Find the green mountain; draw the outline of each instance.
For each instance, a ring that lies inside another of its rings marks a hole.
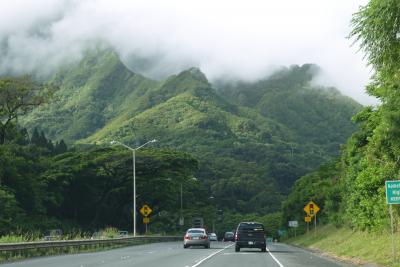
[[[23,119],[23,123],[29,127],[38,126],[55,139],[63,139],[71,141],[82,139],[94,133],[106,125],[110,120],[124,112],[129,112],[131,109],[130,103],[142,96],[151,88],[157,87],[157,82],[145,78],[140,75],[132,73],[124,66],[113,52],[105,51],[102,53],[95,53],[89,54],[77,67],[59,72],[49,81],[61,87],[55,99],[50,105],[40,107]]]
[[[233,84],[211,84],[199,69],[193,68],[172,76],[163,81],[155,81],[131,72],[112,51],[98,51],[90,54],[76,67],[60,71],[50,81],[60,86],[54,102],[36,109],[21,121],[28,128],[40,127],[51,138],[57,140],[64,139],[70,142],[108,145],[111,140],[118,140],[134,146],[154,138],[158,140],[157,146],[186,151],[194,155],[200,162],[197,176],[209,190],[209,196],[213,195],[217,206],[244,213],[256,212],[264,214],[278,210],[283,196],[288,193],[295,180],[305,174],[316,169],[321,162],[338,154],[339,147],[356,128],[349,119],[362,107],[354,101],[340,94],[336,89],[315,87],[310,84],[314,75],[312,65],[296,66],[279,71],[270,77],[255,83],[240,82]]]
[[[219,88],[220,92],[232,102],[241,106],[251,107],[263,116],[274,120],[288,127],[293,134],[294,142],[301,144],[306,144],[306,149],[313,149],[319,153],[331,155],[334,154],[338,155],[338,148],[354,130],[353,123],[348,119],[350,114],[355,114],[360,110],[361,106],[351,98],[343,95],[334,87],[324,87],[313,85],[312,80],[317,75],[320,70],[318,66],[311,64],[306,64],[302,66],[294,66],[282,69],[266,79],[252,83],[241,82],[233,84],[220,84]]]

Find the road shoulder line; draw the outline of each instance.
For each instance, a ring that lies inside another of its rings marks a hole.
[[[266,247],[267,252],[268,252],[273,259],[279,266],[280,267],[284,267],[282,263],[272,254],[268,247]]]

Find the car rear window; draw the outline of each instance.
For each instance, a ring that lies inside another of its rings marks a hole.
[[[202,230],[189,230],[188,233],[204,233],[204,231]]]
[[[256,223],[252,224],[243,223],[239,225],[239,230],[246,231],[264,231],[264,228],[262,224],[254,224]]]

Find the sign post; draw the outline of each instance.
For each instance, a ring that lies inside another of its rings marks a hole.
[[[288,224],[289,227],[294,228],[295,236],[295,237],[297,236],[296,229],[298,226],[298,221],[289,221]]]
[[[151,220],[147,217],[152,213],[152,209],[149,206],[145,204],[145,206],[144,204],[140,210],[140,213],[144,216],[143,221],[143,222],[145,225],[145,234],[147,234],[147,230],[148,224],[150,221]]]
[[[317,234],[317,216],[315,213],[314,220],[314,236],[318,235]]]
[[[310,201],[304,208],[303,210],[307,213],[308,217],[310,217],[310,221],[313,216],[314,218],[314,226],[315,232],[314,231],[315,235],[317,231],[317,224],[316,215],[319,211],[320,209],[318,205],[312,201]]]
[[[307,215],[304,219],[307,224],[307,234],[309,231],[309,224],[311,221],[311,217]]]
[[[390,205],[389,208],[390,215],[391,221],[391,236],[392,246],[392,250],[393,262],[397,261],[396,260],[395,244],[394,235],[394,229],[393,216],[393,212],[392,205]]]
[[[400,180],[396,180],[392,181],[385,181],[386,196],[387,204],[389,204],[389,210],[391,222],[391,232],[392,250],[393,262],[397,261],[396,260],[396,253],[394,235],[394,229],[393,210],[392,205],[396,204],[400,204]]]

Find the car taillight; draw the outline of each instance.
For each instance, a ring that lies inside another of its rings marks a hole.
[[[238,235],[236,232],[235,237],[235,241],[239,240]]]
[[[185,234],[184,239],[190,239],[189,236],[190,235],[186,235]]]
[[[208,239],[208,236],[206,235],[199,237],[202,239]]]

